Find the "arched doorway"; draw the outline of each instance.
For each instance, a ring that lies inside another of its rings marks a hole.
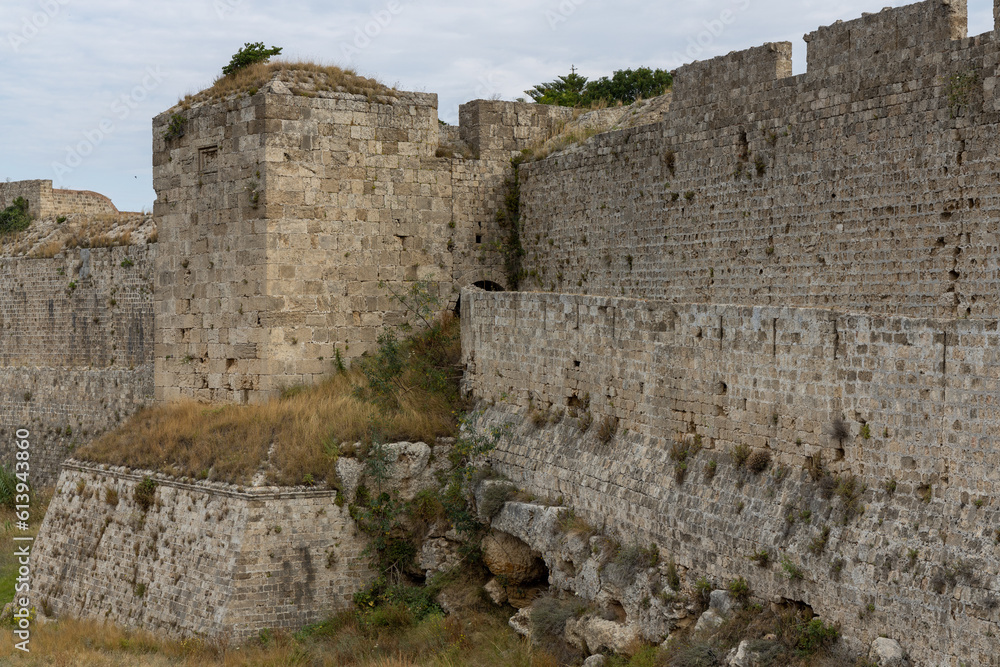
[[[472,283],[472,286],[474,286],[488,292],[500,292],[505,291],[501,284],[489,280],[480,280]],[[460,316],[461,312],[461,297],[460,295],[454,307],[454,312],[456,316]]]

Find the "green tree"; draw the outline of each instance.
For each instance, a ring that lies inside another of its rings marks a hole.
[[[672,75],[667,71],[659,69],[653,70],[649,68],[642,67],[637,69],[617,70],[610,79],[606,76],[588,83],[581,100],[582,106],[587,106],[599,100],[604,100],[610,103],[620,102],[624,104],[630,104],[641,98],[649,98],[661,95],[672,86]]]
[[[537,103],[572,107],[589,106],[594,103],[603,100],[610,104],[619,103],[630,104],[641,98],[648,98],[661,95],[672,86],[672,74],[666,70],[645,68],[617,70],[611,78],[605,77],[591,81],[577,73],[574,66],[568,75],[558,77],[556,81],[540,84],[525,92]]]
[[[587,85],[587,78],[577,74],[574,66],[568,75],[559,77],[554,81],[540,84],[525,92],[537,103],[561,106],[575,107],[580,104],[585,89]]]
[[[281,54],[282,48],[276,47],[266,48],[263,42],[247,43],[237,53],[233,55],[230,63],[222,68],[223,75],[227,75],[254,64],[267,62],[271,57]]]

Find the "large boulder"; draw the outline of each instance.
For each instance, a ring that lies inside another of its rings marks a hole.
[[[508,585],[518,586],[536,581],[545,576],[547,572],[544,562],[526,543],[514,536],[494,530],[485,537],[481,544],[484,562],[494,575],[504,578]]]
[[[909,661],[905,653],[899,643],[891,639],[880,637],[875,640],[872,644],[869,653],[869,659],[880,667],[905,667],[909,665]]]
[[[742,640],[737,648],[730,651],[725,660],[725,664],[729,667],[760,667],[773,664],[773,651],[780,646],[776,643],[764,641],[751,642],[747,640]]]
[[[517,634],[530,639],[531,635],[531,607],[525,607],[518,610],[516,614],[509,619],[509,625]]]
[[[724,617],[715,610],[710,608],[703,613],[699,618],[694,629],[695,633],[712,632],[720,627],[725,621]]]
[[[585,652],[593,653],[608,651],[618,654],[625,654],[640,638],[641,634],[638,627],[632,624],[624,624],[594,616],[587,615],[580,618],[570,619],[566,622],[565,631],[565,640],[571,645]]]

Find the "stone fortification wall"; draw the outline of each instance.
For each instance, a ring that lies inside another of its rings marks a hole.
[[[0,183],[0,209],[10,206],[16,198],[22,197],[29,203],[29,212],[35,217],[51,217],[76,213],[93,214],[118,213],[117,209],[108,197],[95,192],[53,189],[51,180],[34,180],[5,183]]]
[[[152,271],[155,246],[131,246],[127,247],[71,250],[54,259],[0,259],[0,331],[0,438],[12,437],[17,428],[28,428],[33,432],[32,479],[37,484],[54,483],[60,461],[76,446],[112,426],[152,400],[153,352]],[[5,463],[13,456],[13,450],[3,452]]]
[[[269,343],[269,331],[262,326],[261,315],[272,310],[266,289],[267,273],[266,222],[261,194],[265,181],[263,130],[266,122],[264,92],[223,104],[197,107],[184,112],[182,130],[172,136],[167,133],[173,114],[164,114],[154,119],[153,144],[154,184],[158,197],[154,205],[159,247],[155,269],[155,312],[158,346],[155,352],[155,397],[161,400],[187,396],[245,401],[250,393],[260,388],[261,376],[266,375],[264,350]]]
[[[1000,585],[992,574],[1000,565],[994,533],[1000,482],[989,454],[998,448],[994,429],[1000,415],[992,405],[1000,384],[999,335],[995,321],[892,318],[808,309],[683,304],[590,296],[466,292],[463,296],[463,355],[469,366],[467,389],[479,400],[495,402],[488,419],[514,421],[518,432],[494,457],[501,471],[536,495],[561,496],[591,520],[619,532],[623,540],[651,539],[687,566],[722,580],[745,575],[760,593],[804,601],[869,642],[881,632],[908,642],[910,650],[929,664],[958,657],[998,664],[981,641],[1000,619],[994,604]],[[774,464],[759,476],[733,465],[730,453],[739,444],[770,453]],[[789,581],[779,566],[761,572],[747,558],[765,548],[776,561],[786,554],[809,576]],[[814,484],[808,470],[857,478],[859,520],[844,510],[850,495],[829,476]],[[675,445],[701,448],[689,464],[687,481],[677,482]],[[824,526],[833,531],[829,549],[810,550]],[[533,411],[545,413],[560,425],[537,430]],[[712,481],[704,474],[709,460],[717,460],[721,477]],[[844,418],[845,434],[835,434],[837,417]]]
[[[49,614],[110,619],[117,623],[176,636],[201,636],[238,641],[249,640],[265,628],[295,630],[352,604],[352,596],[370,576],[361,540],[346,507],[335,504],[335,492],[298,489],[244,489],[223,485],[156,478],[154,503],[145,510],[135,497],[144,474],[67,461],[33,552],[33,605]]]
[[[51,190],[51,181],[39,180],[23,181],[0,183],[0,209],[5,208],[12,205],[15,199],[22,198],[28,202],[30,214],[37,217],[42,215],[43,207],[43,201]]]
[[[51,191],[48,206],[43,206],[43,215],[59,215],[69,213],[98,214],[116,214],[118,210],[109,198],[96,192],[55,189]]]
[[[995,97],[1000,52],[992,34],[963,39],[965,3],[933,0],[822,28],[809,36],[809,72],[791,77],[789,44],[773,44],[682,67],[676,73],[673,102],[662,123],[599,135],[568,154],[521,166],[522,212],[529,288],[688,302],[820,307],[912,317],[998,317],[995,231],[1000,221],[996,183],[999,115]]]
[[[372,347],[381,328],[403,322],[408,315],[388,290],[404,293],[415,280],[427,281],[445,306],[457,303],[459,287],[484,281],[506,284],[491,242],[497,239],[495,216],[515,152],[547,136],[570,111],[525,104],[478,101],[462,106],[459,134],[445,133],[446,141],[465,141],[475,159],[439,155],[440,132],[435,94],[399,92],[376,98],[340,93],[293,95],[286,85],[276,80],[252,96],[168,112],[154,119],[154,181],[161,250],[157,271],[157,398],[188,396],[204,400],[258,401],[289,385],[314,382],[328,372],[334,355],[353,359]],[[174,118],[183,118],[183,132],[169,133]]]

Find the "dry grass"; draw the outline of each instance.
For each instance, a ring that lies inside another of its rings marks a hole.
[[[31,258],[51,258],[67,249],[126,246],[134,243],[155,242],[156,227],[151,215],[141,213],[120,213],[116,214],[71,214],[60,224],[55,217],[31,221],[31,226],[21,232],[0,236],[0,256],[25,256]]]
[[[337,457],[357,442],[370,443],[374,424],[383,441],[432,441],[438,437],[455,435],[457,423],[451,392],[421,391],[417,354],[413,354],[398,397],[398,410],[385,409],[355,396],[355,388],[366,382],[358,369],[335,375],[315,387],[286,392],[286,396],[261,405],[210,406],[193,402],[181,402],[141,410],[121,427],[77,451],[75,456],[84,460],[158,471],[167,474],[247,485],[259,470],[264,470],[268,483],[295,486],[310,481],[336,486],[335,467]],[[449,359],[456,361],[460,354],[459,321],[450,317],[442,327]],[[413,343],[411,348],[420,350],[419,341]]]
[[[252,641],[241,646],[229,646],[193,640],[181,641],[161,639],[149,633],[88,621],[70,619],[34,625],[30,653],[22,656],[8,641],[0,644],[0,662],[30,666],[201,667],[234,667],[294,665],[365,667],[464,667],[470,665],[495,665],[499,667],[540,667],[557,664],[550,658],[518,637],[506,624],[506,618],[499,614],[471,613],[446,617],[432,615],[419,624],[402,629],[370,627],[353,614],[343,614],[323,624],[294,635],[275,633],[273,637]]]
[[[245,94],[254,94],[273,79],[277,79],[287,84],[294,94],[310,96],[325,92],[339,92],[365,96],[371,99],[378,97],[395,97],[395,91],[375,80],[358,75],[354,70],[308,62],[279,61],[259,63],[220,77],[207,89],[195,94],[185,96],[179,103],[182,109],[186,109],[197,103],[219,101],[234,95]]]

